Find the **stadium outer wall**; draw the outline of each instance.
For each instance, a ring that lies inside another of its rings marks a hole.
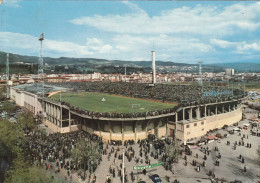
[[[125,141],[128,140],[133,140],[135,141],[147,138],[149,134],[155,134],[158,138],[167,137],[175,137],[185,144],[190,140],[201,137],[207,133],[208,131],[223,127],[225,125],[231,125],[241,120],[242,118],[242,98],[234,100],[216,103],[205,104],[198,106],[191,106],[179,108],[176,112],[152,116],[128,118],[109,118],[90,116],[81,113],[68,106],[62,104],[49,98],[41,98],[35,94],[20,90],[12,87],[10,96],[16,103],[18,105],[27,109],[39,117],[43,123],[49,127],[54,132],[66,133],[78,130],[84,130],[92,134],[95,134],[102,137],[104,141],[119,140]]]

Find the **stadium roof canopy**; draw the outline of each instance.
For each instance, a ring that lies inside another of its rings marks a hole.
[[[40,87],[38,83],[33,83],[35,84],[25,84],[14,86],[13,88],[20,90],[26,91],[31,93],[39,95],[40,93],[41,95],[41,92]],[[67,88],[61,87],[56,86],[44,85],[44,93],[48,93],[56,91],[64,90],[68,90]]]

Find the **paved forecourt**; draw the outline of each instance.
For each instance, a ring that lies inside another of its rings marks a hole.
[[[148,175],[158,174],[164,182],[166,182],[165,177],[166,175],[170,177],[170,181],[173,182],[176,178],[182,183],[201,182],[206,183],[210,183],[211,176],[208,175],[209,171],[214,171],[216,178],[225,180],[224,182],[234,181],[236,179],[246,183],[256,182],[260,180],[259,171],[260,173],[259,158],[256,152],[258,147],[260,144],[260,137],[254,136],[250,133],[251,127],[249,129],[240,131],[242,132],[229,135],[225,138],[201,146],[209,149],[210,151],[209,155],[207,155],[207,160],[202,159],[205,154],[199,149],[201,148],[193,145],[192,151],[192,155],[187,156],[187,166],[185,166],[184,154],[180,157],[179,162],[174,164],[174,174],[168,170],[165,170],[163,166],[157,166],[147,170],[147,174],[144,175],[137,170],[133,170],[133,166],[144,166],[148,165],[144,163],[135,163],[134,161],[128,162],[125,157],[125,161],[126,173],[129,175],[132,170],[136,178],[135,182],[141,179],[148,183],[152,183],[152,182]],[[111,157],[108,161],[107,155],[103,155],[103,160],[99,166],[95,173],[97,177],[97,182],[104,182],[109,174],[108,170],[110,166],[118,170],[119,166],[122,162],[122,160],[114,160],[113,153]],[[257,115],[256,111],[247,108],[244,112],[247,118],[248,119],[243,120],[238,123],[239,127],[243,128],[244,124],[248,123],[250,118]],[[219,132],[221,135],[228,134],[228,130],[235,128],[231,126],[225,130],[221,129],[210,134],[214,135]],[[139,157],[144,160],[144,157],[140,157],[139,154],[140,148],[138,144],[132,146],[136,153],[136,157]],[[234,145],[235,141],[239,142],[244,135],[245,146],[237,145],[235,150]],[[160,158],[155,160],[148,152],[148,156],[151,161],[151,164],[155,164],[161,162]],[[196,170],[196,166],[192,166],[192,161],[195,159],[200,166],[202,171],[198,172]],[[117,175],[113,180],[113,182],[118,183],[121,181]],[[244,159],[244,163],[239,159],[239,155],[242,155]],[[215,166],[215,160],[220,162],[220,166]],[[218,153],[222,154],[220,160],[216,157]],[[246,143],[250,143],[253,147],[248,148]],[[206,164],[206,167],[201,166],[204,160]],[[245,165],[248,171],[244,172],[244,167]],[[230,141],[230,145],[227,145],[227,141]],[[213,150],[217,146],[218,151]],[[110,145],[108,149],[112,149]],[[121,150],[119,154],[123,154]],[[121,145],[120,149],[124,147]],[[196,156],[198,153],[198,159]]]

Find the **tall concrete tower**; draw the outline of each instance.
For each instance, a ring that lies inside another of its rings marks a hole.
[[[42,43],[44,39],[44,34],[43,32],[40,36],[39,40],[40,42],[40,52],[38,64],[38,81],[39,79],[38,83],[39,81],[38,86],[38,90],[41,96],[44,97],[44,78],[43,67],[44,69],[43,60],[42,47]]]
[[[153,79],[153,84],[157,83],[156,82],[156,70],[155,57],[155,51],[152,51],[152,65]]]

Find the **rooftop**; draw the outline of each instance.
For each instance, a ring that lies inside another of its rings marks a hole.
[[[31,93],[39,95],[40,93],[41,95],[41,91],[39,83],[36,83],[32,84],[25,84],[14,86],[13,88],[20,90],[26,91]],[[66,90],[67,90],[67,88],[61,87],[56,86],[44,85],[44,92],[46,93],[50,93],[55,91]]]

